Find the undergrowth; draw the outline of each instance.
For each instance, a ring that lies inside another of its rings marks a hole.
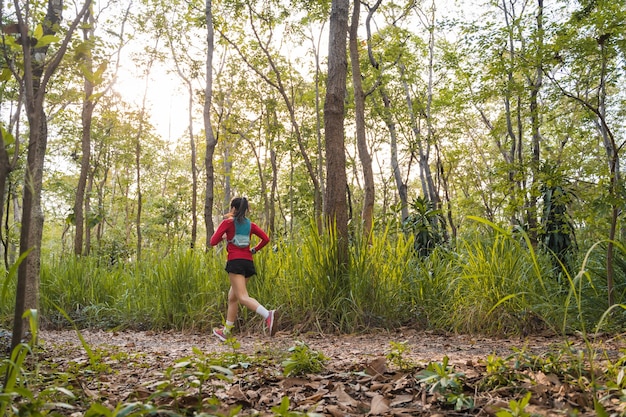
[[[336,242],[331,235],[316,233],[313,228],[292,241],[276,240],[254,257],[258,274],[248,281],[249,293],[267,307],[280,311],[279,329],[350,333],[379,328],[391,329],[403,326],[492,335],[524,335],[547,331],[559,335],[601,326],[603,331],[618,332],[624,329],[626,313],[622,307],[626,293],[618,283],[612,313],[607,315],[607,289],[600,278],[597,266],[604,255],[601,244],[594,246],[580,262],[578,271],[561,270],[555,277],[552,255],[533,248],[523,233],[504,229],[477,218],[476,234],[457,240],[455,247],[441,245],[431,250],[428,256],[417,256],[412,236],[386,230],[367,241],[355,235],[350,246],[350,264],[346,270],[340,270],[334,261]],[[58,309],[63,310],[79,328],[162,330],[169,329],[207,331],[223,322],[229,285],[224,268],[226,251],[216,250],[206,252],[186,250],[165,255],[146,253],[141,261],[109,262],[106,258],[65,256],[46,258],[42,264],[40,320],[47,327],[65,327],[68,323]],[[4,278],[0,316],[11,319],[14,279]],[[256,330],[263,326],[254,313],[241,308],[237,329]],[[626,282],[626,269],[615,268],[615,283]],[[615,259],[626,259],[624,246],[618,244]]]

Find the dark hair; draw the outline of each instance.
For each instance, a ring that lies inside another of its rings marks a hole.
[[[236,197],[231,200],[230,207],[235,208],[234,219],[238,222],[242,222],[245,217],[248,210],[248,202],[246,197]]]

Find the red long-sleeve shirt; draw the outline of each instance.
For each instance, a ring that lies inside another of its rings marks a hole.
[[[213,235],[210,240],[210,246],[217,246],[223,239],[225,233],[227,241],[233,240],[235,233],[235,228],[234,221],[231,217],[222,221]],[[227,244],[228,260],[243,259],[252,260],[252,254],[249,247],[240,248],[229,242]],[[260,240],[254,248],[257,252],[270,242],[270,240],[266,233],[258,226],[255,223],[251,222],[251,236],[253,235],[257,236]]]

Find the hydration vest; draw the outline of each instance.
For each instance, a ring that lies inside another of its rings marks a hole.
[[[245,217],[242,221],[237,221],[237,219],[233,219],[235,227],[235,234],[232,240],[227,241],[238,247],[243,248],[250,246],[251,221]]]

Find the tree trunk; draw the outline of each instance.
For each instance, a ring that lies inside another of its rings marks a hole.
[[[390,133],[390,139],[391,165],[393,174],[401,204],[401,216],[404,221],[408,216],[408,202],[407,187],[403,180],[398,160],[397,137],[396,127],[392,117],[391,101],[388,96],[384,87],[380,86],[378,90],[383,102],[384,107],[382,113],[382,117]],[[373,54],[371,46],[371,22],[373,15],[380,5],[383,0],[377,0],[376,4],[370,8],[366,21],[368,56],[370,63],[373,68],[380,70],[380,66]]]
[[[207,45],[206,68],[206,76],[205,95],[203,113],[204,126],[206,139],[205,164],[207,178],[204,213],[205,217],[206,235],[206,249],[210,248],[210,239],[215,230],[214,226],[212,210],[214,201],[214,181],[215,183],[213,158],[217,142],[214,135],[210,117],[213,89],[213,72],[212,67],[214,47],[214,30],[212,16],[212,0],[206,0],[205,5],[205,18],[207,26]]]
[[[197,152],[196,141],[194,133],[194,121],[193,117],[194,111],[193,105],[194,101],[194,92],[192,80],[186,76],[181,67],[180,58],[177,56],[172,33],[167,29],[168,42],[177,73],[187,88],[188,100],[188,126],[190,153],[190,168],[192,179],[191,212],[192,219],[190,247],[192,249],[196,246],[197,236],[197,210],[198,188],[198,170],[196,165],[197,157]]]
[[[320,188],[320,195],[322,196],[321,207],[325,207],[326,202],[325,201],[326,195],[324,181],[324,150],[322,140],[322,127],[321,116],[320,93],[320,77],[321,71],[320,66],[319,47],[320,41],[316,44],[314,40],[313,34],[311,34],[312,49],[314,53],[315,65],[315,90],[316,128],[317,126],[316,133],[318,157],[317,169]],[[321,229],[321,225],[318,219],[317,227],[318,225],[318,230]],[[323,31],[320,30],[320,38]]]
[[[136,258],[139,263],[142,255],[142,231],[141,227],[142,211],[142,195],[141,172],[141,141],[143,129],[143,107],[142,109],[139,130],[135,138],[135,169],[137,193],[137,209],[135,221],[136,235]]]
[[[58,66],[67,48],[68,43],[78,24],[90,6],[90,0],[87,0],[68,30],[59,49],[48,62],[47,59],[49,46],[31,49],[29,42],[23,42],[22,48],[24,61],[23,88],[29,125],[29,140],[25,173],[22,213],[22,227],[20,233],[20,255],[25,257],[18,269],[12,348],[16,347],[23,339],[27,323],[21,318],[26,310],[38,309],[39,299],[40,251],[43,229],[43,214],[41,206],[41,196],[44,160],[47,146],[47,127],[44,106],[44,101],[47,83]],[[64,4],[61,0],[50,0],[42,26],[44,35],[54,35],[59,28]],[[28,39],[27,26],[23,12],[16,3],[16,12],[21,39]]]
[[[95,217],[91,213],[91,195],[93,188],[94,173],[91,168],[87,180],[87,185],[85,191],[85,211],[86,217],[85,226],[85,230],[84,255],[88,256],[91,252],[92,232],[93,225],[92,220],[95,220]]]
[[[4,138],[4,129],[0,127],[0,225],[3,224],[4,214],[4,206],[5,201],[9,202],[10,200],[9,195],[7,191],[7,187],[9,175],[13,168],[10,162],[9,156],[6,148],[6,144]],[[0,241],[3,246],[3,257],[5,261],[5,269],[8,270],[9,266],[7,261],[8,257],[8,234],[5,242],[2,225],[0,227]],[[9,216],[9,212],[7,209],[7,216]]]
[[[532,170],[532,183],[528,200],[527,215],[527,221],[531,242],[536,245],[538,240],[538,211],[537,206],[538,200],[537,193],[540,164],[540,151],[541,141],[539,99],[539,95],[543,82],[543,30],[543,0],[538,0],[538,10],[536,20],[537,25],[536,29],[537,33],[536,38],[535,76],[534,80],[529,80],[530,88],[530,119],[532,134],[532,157],[530,166]]]
[[[348,265],[348,230],[346,161],[344,145],[345,140],[344,125],[344,101],[346,90],[347,62],[346,53],[346,42],[348,25],[349,5],[349,0],[332,0],[329,34],[328,73],[326,99],[324,109],[325,138],[327,161],[327,178],[325,215],[328,226],[337,228],[338,264],[341,269]]]
[[[276,227],[275,220],[276,215],[275,206],[274,202],[276,201],[277,190],[278,184],[278,173],[277,158],[276,151],[272,148],[270,151],[270,158],[272,169],[272,179],[270,195],[270,200],[268,224],[268,232],[271,237],[274,233]]]
[[[358,31],[360,8],[360,0],[353,1],[353,11],[349,34],[350,34],[349,45],[355,103],[355,112],[356,134],[358,152],[362,167],[364,182],[364,198],[362,210],[362,214],[363,232],[365,237],[369,242],[373,223],[373,214],[375,199],[375,189],[372,165],[372,159],[367,146],[365,123],[365,96],[362,86],[358,47]]]
[[[0,241],[3,246],[3,256],[6,270],[10,269],[12,255],[11,250],[11,245],[9,237],[9,209],[12,198],[12,189],[10,179],[10,173],[16,168],[19,158],[20,152],[19,119],[22,110],[23,94],[20,94],[18,98],[17,109],[14,116],[9,122],[7,129],[0,125],[0,224],[4,224],[5,227],[0,226]],[[7,148],[8,144],[5,135],[9,136],[14,124],[17,125],[16,134],[12,139],[13,145],[12,157],[10,157]],[[4,221],[5,212],[4,209],[6,201],[6,221]],[[4,230],[7,234],[2,234]],[[17,213],[13,214],[17,217]]]
[[[93,83],[89,76],[84,76],[84,94],[81,119],[82,120],[81,157],[80,174],[76,192],[74,208],[75,227],[74,248],[75,255],[79,256],[84,253],[83,242],[85,231],[85,216],[90,215],[84,211],[86,184],[90,166],[91,152],[91,129],[94,104],[91,98],[94,88]],[[84,18],[83,31],[83,39],[86,44],[92,41],[94,26],[91,18],[91,14],[87,13]],[[91,47],[87,47],[84,56],[84,72],[88,74],[93,74],[93,62],[91,52]]]

